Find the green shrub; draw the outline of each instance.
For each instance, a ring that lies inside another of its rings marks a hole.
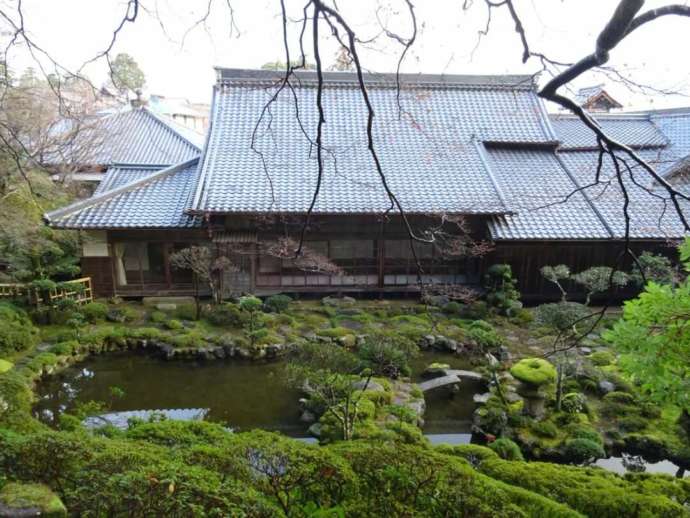
[[[0,303],[0,355],[7,356],[15,352],[25,350],[35,346],[39,340],[39,331],[33,324],[27,314],[22,310],[10,304],[4,303]]]
[[[582,412],[586,407],[587,401],[586,397],[582,394],[577,392],[569,392],[562,397],[561,404],[563,411],[570,414],[574,414]]]
[[[282,294],[278,294],[267,297],[263,304],[266,311],[271,312],[280,313],[288,309],[289,305],[292,301],[292,298],[287,295]]]
[[[590,441],[595,442],[603,447],[604,442],[603,439],[598,431],[591,427],[577,423],[566,426],[566,431],[571,439],[586,439]]]
[[[170,330],[179,330],[184,328],[184,325],[178,320],[174,319],[170,319],[165,322],[165,327]]]
[[[466,338],[475,341],[480,348],[485,351],[493,350],[503,345],[503,339],[497,332],[493,326],[483,320],[478,320],[471,323],[468,327],[466,333]]]
[[[505,460],[525,460],[519,446],[513,441],[507,438],[498,438],[487,446],[501,458]]]
[[[644,487],[635,485],[612,473],[596,468],[584,468],[538,462],[509,462],[499,459],[488,459],[479,466],[481,471],[494,478],[548,497],[565,504],[583,515],[601,518],[638,517],[679,517],[687,516],[683,506],[662,495],[658,491],[646,492]]]
[[[443,306],[442,311],[447,314],[453,315],[457,315],[461,312],[462,306],[461,304],[455,301],[451,301],[449,302]]]
[[[66,356],[72,355],[76,351],[79,349],[79,343],[75,340],[71,340],[69,341],[65,341],[59,342],[54,345],[50,348],[50,352],[57,355]]]
[[[367,336],[365,342],[356,353],[361,360],[363,367],[371,369],[374,375],[387,377],[392,379],[396,379],[401,376],[409,376],[411,372],[410,360],[419,353],[418,347],[414,342],[400,338],[395,339],[381,333],[374,333]]]
[[[507,264],[494,264],[487,269],[483,279],[483,285],[486,290],[485,301],[495,311],[500,314],[508,316],[513,316],[522,306],[519,300],[520,294],[516,288],[518,282],[513,276],[511,267]]]
[[[569,330],[575,325],[582,324],[585,317],[590,314],[589,308],[581,304],[573,302],[559,302],[557,303],[542,304],[535,309],[534,316],[535,324],[546,327],[559,332]]]
[[[617,419],[617,423],[620,430],[624,432],[629,433],[639,432],[647,428],[648,422],[644,417],[632,415],[622,416]]]
[[[13,368],[14,364],[8,360],[0,359],[0,374],[3,374]]]
[[[446,445],[441,445],[436,447],[436,450],[444,454],[456,456],[466,459],[472,466],[477,466],[487,459],[498,458],[497,453],[488,447],[472,444],[463,444],[454,446]]]
[[[128,306],[122,305],[123,306],[114,307],[109,310],[107,314],[106,319],[111,322],[120,323],[127,323],[135,321],[139,318],[139,313],[134,309]]]
[[[509,371],[518,380],[529,385],[535,386],[539,386],[553,382],[556,376],[556,371],[554,366],[546,360],[541,358],[526,358],[516,363]]]
[[[636,400],[635,396],[629,393],[618,391],[614,391],[605,395],[602,399],[606,402],[628,405],[635,404]]]
[[[153,311],[149,316],[149,320],[154,323],[161,324],[167,320],[168,316],[165,312],[161,311]]]
[[[484,301],[476,301],[469,304],[466,304],[462,306],[458,314],[463,318],[474,319],[486,319],[489,315],[489,308],[488,304]]]
[[[510,317],[510,321],[514,324],[522,327],[526,327],[535,320],[533,314],[529,309],[521,308],[516,310],[512,316]]]
[[[553,422],[549,421],[533,421],[530,426],[531,430],[537,435],[541,437],[552,438],[556,438],[558,435],[558,428]]]
[[[205,317],[209,322],[217,326],[240,328],[244,325],[247,319],[246,314],[241,311],[237,304],[229,303],[222,303],[211,307]]]
[[[605,457],[605,453],[601,444],[595,441],[585,438],[577,438],[566,441],[563,447],[563,454],[569,461],[578,464],[588,463],[598,458]]]
[[[197,314],[196,305],[193,303],[186,303],[182,304],[177,304],[175,309],[173,313],[175,317],[181,320],[185,320],[190,321],[196,320]]]
[[[599,366],[604,366],[609,365],[614,362],[615,356],[609,351],[596,351],[591,354],[587,357],[594,365]]]
[[[108,313],[108,307],[106,304],[97,302],[91,302],[84,305],[80,308],[80,311],[88,322],[94,323],[106,320]]]

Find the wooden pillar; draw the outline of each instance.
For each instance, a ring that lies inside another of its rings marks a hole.
[[[385,241],[382,239],[377,239],[376,242],[377,251],[378,279],[378,288],[384,288],[385,284],[384,274],[385,262]]]
[[[172,278],[170,260],[170,250],[173,245],[169,243],[165,243],[163,246],[164,271],[166,282],[168,289],[172,289]]]

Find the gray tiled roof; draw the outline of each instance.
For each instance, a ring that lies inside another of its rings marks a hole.
[[[502,240],[529,240],[574,239],[607,239],[611,235],[592,206],[582,194],[575,192],[577,188],[552,150],[487,149],[487,155],[492,169],[503,189],[507,204],[517,214],[493,217],[489,224],[489,228],[492,238]]]
[[[669,141],[651,121],[648,116],[612,115],[596,115],[597,121],[602,127],[606,134],[615,140],[634,148],[664,147]],[[594,133],[582,123],[579,118],[572,115],[559,115],[550,115],[553,127],[561,142],[561,147],[565,149],[594,149],[598,146]]]
[[[109,167],[96,189],[93,195],[99,195],[109,190],[117,188],[130,183],[145,178],[169,166],[163,165],[151,165],[145,166],[133,164],[115,164]]]
[[[685,233],[679,217],[669,199],[668,193],[659,186],[653,187],[648,175],[639,166],[631,165],[635,181],[631,180],[627,175],[623,175],[623,182],[629,198],[630,237],[639,239],[650,238],[662,239],[683,237]],[[603,162],[599,184],[584,188],[583,191],[593,203],[611,230],[615,238],[625,237],[624,197],[617,181],[613,164],[609,158]],[[596,175],[598,153],[594,151],[560,152],[562,160],[580,186],[587,186],[594,182]],[[656,150],[642,150],[637,153],[641,158],[653,166],[660,155]],[[690,204],[681,200],[681,207],[685,217],[690,219]],[[653,189],[653,195],[647,189]]]
[[[669,165],[662,169],[664,175],[669,176],[673,175],[678,172],[687,170],[687,163],[690,156],[690,108],[682,108],[684,109],[660,110],[656,112],[650,112],[650,117],[652,121],[656,126],[669,140],[669,145],[667,149],[667,157],[669,161]]]
[[[400,99],[404,112],[400,118],[396,100],[397,92],[387,75],[367,77],[369,94],[375,107],[374,138],[383,169],[392,190],[408,212],[502,213],[506,211],[491,177],[476,149],[475,140],[500,142],[546,144],[555,140],[531,82],[524,78],[472,77],[404,76]],[[317,180],[316,152],[297,122],[292,94],[287,88],[271,107],[268,123],[258,129],[254,152],[251,148],[251,137],[260,114],[275,89],[270,81],[275,74],[221,70],[224,80],[216,87],[209,139],[202,166],[202,179],[194,208],[201,212],[303,212],[308,208]],[[350,74],[329,74],[323,98],[326,122],[324,126],[325,172],[315,211],[321,213],[372,213],[386,211],[390,205],[367,148],[365,106]],[[313,140],[317,119],[313,74],[303,73],[295,87],[302,127]]]
[[[191,159],[200,153],[200,142],[204,138],[200,134],[194,139],[190,131],[183,128],[173,121],[156,114],[145,108],[132,110],[98,117],[82,123],[80,129],[76,130],[70,142],[61,148],[59,153],[44,159],[48,163],[64,163],[98,165],[108,165],[112,163],[123,163],[145,165],[171,165]]]
[[[191,205],[191,200],[198,178],[198,159],[194,159],[146,176],[121,186],[112,188],[100,194],[46,214],[45,219],[51,226],[60,228],[103,229],[124,228],[190,228],[202,226],[200,219],[186,215],[184,211]]]

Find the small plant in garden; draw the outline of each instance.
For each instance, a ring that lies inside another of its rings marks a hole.
[[[593,267],[571,276],[573,281],[582,286],[586,291],[586,296],[585,305],[590,306],[592,296],[605,292],[612,288],[623,287],[629,283],[629,277],[625,272],[619,271],[615,271],[609,267],[601,266],[599,267]]]
[[[570,279],[571,273],[569,267],[562,264],[561,265],[551,266],[545,266],[540,269],[541,273],[544,278],[554,284],[555,284],[561,293],[561,301],[565,303],[567,296],[567,292],[563,285],[563,281]]]
[[[673,284],[677,282],[678,278],[678,272],[669,259],[662,255],[654,254],[646,250],[637,258],[637,262],[633,266],[630,275],[631,282],[640,287],[644,287],[647,282],[654,282],[658,284]]]
[[[259,341],[267,336],[268,332],[261,318],[263,303],[259,298],[252,296],[240,297],[239,303],[239,307],[248,317],[244,325],[244,329],[245,335],[252,348],[255,348]]]
[[[358,349],[357,354],[365,368],[369,368],[377,376],[384,376],[392,379],[396,379],[401,376],[410,376],[410,359],[417,355],[419,351],[418,346],[410,340],[395,338],[382,333],[373,333],[367,336],[365,343]]]
[[[210,289],[214,303],[220,303],[222,298],[221,287],[221,279],[224,272],[229,271],[236,271],[237,267],[226,257],[222,256],[217,256],[211,248],[204,246],[190,246],[172,254],[170,258],[171,265],[175,268],[185,270],[190,270],[193,274],[195,295],[196,311],[196,319],[198,320],[201,315],[200,292],[200,282],[207,284]]]
[[[264,303],[264,309],[269,312],[279,313],[287,310],[292,300],[290,296],[282,294],[278,294],[267,297]]]
[[[519,300],[520,294],[516,287],[518,282],[513,276],[511,267],[507,264],[495,264],[488,268],[484,278],[483,286],[486,290],[486,294],[485,298],[488,305],[498,313],[503,315],[510,316],[517,310],[521,308],[522,304]]]

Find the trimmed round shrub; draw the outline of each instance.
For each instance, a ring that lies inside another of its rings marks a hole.
[[[571,302],[559,302],[540,305],[534,310],[534,321],[539,326],[543,326],[558,331],[564,331],[571,328],[578,323],[590,313],[590,310],[582,304]]]
[[[519,446],[513,441],[507,438],[498,438],[487,446],[501,458],[505,460],[511,460],[522,461],[524,458]]]
[[[164,322],[168,319],[168,317],[166,313],[162,311],[154,311],[149,315],[149,319],[151,322],[160,324]]]
[[[614,391],[605,395],[603,398],[604,401],[617,404],[628,405],[635,404],[636,400],[634,395],[624,392],[618,391]]]
[[[600,433],[592,427],[580,424],[572,424],[567,426],[566,430],[568,433],[571,439],[586,439],[596,443],[603,446],[604,441]]]
[[[287,295],[282,294],[278,294],[267,297],[264,303],[264,309],[269,312],[273,312],[278,313],[285,311],[289,306],[293,299]]]
[[[93,302],[83,305],[80,309],[81,313],[87,321],[93,323],[106,320],[108,313],[108,307],[106,304],[97,302]]]
[[[169,320],[165,322],[165,327],[170,330],[179,330],[184,328],[184,325],[179,320],[173,319]]]
[[[8,371],[13,368],[13,363],[7,360],[1,359],[0,360],[0,374],[2,374]]]
[[[604,366],[609,365],[614,362],[615,358],[614,354],[609,351],[596,351],[591,354],[587,357],[594,365],[599,366]]]
[[[582,394],[577,392],[571,392],[564,395],[561,402],[562,410],[570,414],[573,414],[581,412],[585,409],[587,401],[586,397]]]
[[[540,358],[526,358],[518,362],[510,369],[510,373],[518,380],[529,385],[535,386],[539,386],[553,382],[556,376],[556,369],[551,363],[544,359]]]
[[[566,441],[563,449],[563,455],[571,462],[578,464],[582,464],[589,463],[599,458],[605,457],[605,452],[601,444],[593,440],[585,438],[577,438]]]
[[[212,307],[207,313],[205,317],[209,322],[217,326],[241,327],[246,322],[246,315],[242,313],[238,305],[231,303],[223,303]]]
[[[39,339],[39,331],[33,324],[27,314],[22,310],[10,304],[1,303],[0,306],[0,355],[8,355],[15,352],[25,350],[36,345]]]
[[[639,432],[643,430],[647,427],[648,421],[643,417],[632,415],[621,417],[617,420],[619,429],[623,432],[630,433]]]
[[[558,436],[558,428],[553,422],[547,421],[536,421],[530,424],[531,430],[537,435],[541,437],[550,438],[554,438]]]

